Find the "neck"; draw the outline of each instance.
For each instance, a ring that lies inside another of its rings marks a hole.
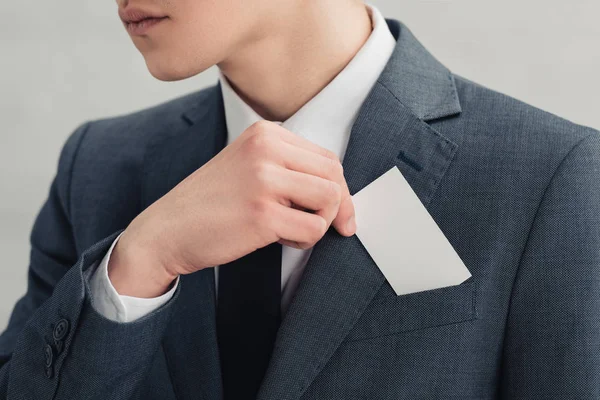
[[[320,1],[296,2],[298,6],[292,10],[277,11],[278,15],[269,18],[269,26],[261,28],[261,35],[250,42],[242,44],[226,59],[217,65],[238,95],[264,119],[279,121],[285,121],[325,87],[352,59],[369,37],[372,29],[371,21],[363,1],[334,0]]]

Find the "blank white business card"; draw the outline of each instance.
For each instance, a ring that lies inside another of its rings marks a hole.
[[[398,295],[406,294],[460,284],[472,275],[396,166],[352,196],[356,212],[357,236]]]

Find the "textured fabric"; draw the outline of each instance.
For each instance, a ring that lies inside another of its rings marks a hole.
[[[280,285],[281,279],[282,244],[273,243],[222,266],[218,286],[218,301],[216,319],[218,344],[225,400],[250,400],[255,399],[269,362],[276,336],[281,320],[281,289]]]
[[[343,163],[350,190],[353,194],[393,166],[397,166],[473,275],[461,285],[397,296],[356,238],[344,238],[331,229],[314,248],[299,286],[280,325],[270,362],[257,399],[600,399],[600,132],[568,122],[452,74],[423,48],[404,25],[388,19],[388,27],[398,41],[392,57],[364,103],[354,124]],[[221,399],[223,394],[217,344],[214,271],[209,268],[181,278],[175,297],[159,309],[134,323],[120,324],[101,317],[91,306],[85,277],[107,251],[113,239],[137,215],[226,146],[227,130],[219,85],[132,114],[92,121],[79,127],[64,145],[54,182],[32,230],[28,291],[15,307],[7,330],[0,337],[0,399],[125,399],[164,400]],[[50,378],[46,376],[46,361],[52,366]]]

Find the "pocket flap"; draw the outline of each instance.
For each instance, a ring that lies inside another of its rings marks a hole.
[[[476,308],[476,287],[472,278],[458,285],[397,296],[384,289],[384,293],[377,295],[373,301],[366,309],[345,340],[350,341],[387,335],[430,327],[440,326],[459,322],[472,320],[477,317]],[[385,285],[389,285],[386,281]]]

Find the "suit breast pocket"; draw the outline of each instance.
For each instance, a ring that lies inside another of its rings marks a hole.
[[[354,341],[401,333],[421,329],[470,321],[477,318],[476,299],[476,287],[472,277],[458,285],[429,290],[397,296],[387,281],[366,309],[347,337],[345,341]]]

